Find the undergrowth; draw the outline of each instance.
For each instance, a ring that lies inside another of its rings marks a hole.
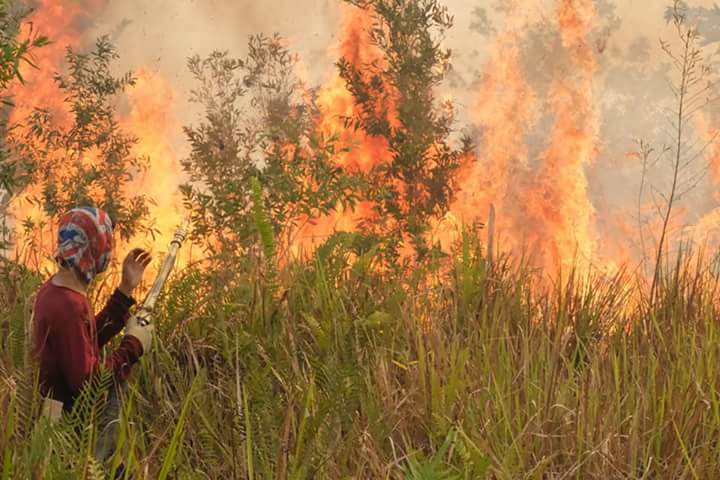
[[[0,403],[2,478],[102,478],[122,462],[136,478],[405,478],[409,479],[542,478],[720,478],[720,334],[717,324],[717,277],[685,259],[660,284],[654,305],[640,303],[635,280],[621,273],[612,278],[572,274],[542,290],[533,274],[506,258],[489,269],[476,243],[466,238],[450,267],[422,275],[404,276],[376,268],[371,251],[358,255],[342,244],[267,274],[268,259],[260,252],[222,267],[210,263],[177,271],[156,312],[158,346],[137,368],[126,392],[117,453],[107,466],[99,465],[92,457],[95,409],[103,407],[91,385],[80,403],[85,410],[54,427],[37,421],[40,403],[24,337],[32,294],[41,278],[7,261],[2,267]]]

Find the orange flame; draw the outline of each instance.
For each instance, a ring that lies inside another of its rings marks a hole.
[[[32,68],[26,64],[21,65],[21,73],[26,82],[24,86],[19,85],[11,89],[14,107],[9,116],[9,123],[23,128],[23,123],[36,108],[46,108],[60,124],[68,124],[71,120],[70,113],[54,80],[54,75],[62,69],[67,47],[77,47],[81,43],[80,26],[89,23],[105,3],[105,0],[90,0],[82,2],[59,2],[55,0],[40,0],[32,14],[22,26],[21,36],[26,36],[36,32],[49,37],[52,43],[34,52],[33,61],[38,68]],[[38,268],[52,265],[47,259],[54,245],[53,227],[45,217],[40,206],[31,199],[41,193],[31,187],[14,198],[8,209],[10,215],[17,220],[16,231],[17,248],[20,256],[24,261]],[[23,220],[28,220],[39,226],[30,237],[26,236],[21,224]]]
[[[177,189],[181,176],[179,162],[169,142],[172,130],[179,127],[175,122],[173,109],[175,94],[170,84],[146,69],[140,68],[136,74],[137,84],[127,92],[131,110],[126,116],[119,115],[120,125],[127,131],[135,134],[138,139],[134,154],[148,157],[150,161],[147,173],[135,179],[132,187],[151,198],[150,215],[159,236],[152,243],[161,242],[164,247],[171,239],[182,214]],[[67,125],[73,120],[54,79],[54,74],[63,70],[67,47],[83,48],[84,29],[106,4],[106,0],[61,1],[55,0],[41,0],[24,27],[48,36],[52,43],[38,50],[34,59],[37,69],[22,66],[27,85],[13,89],[15,107],[10,116],[10,122],[21,127],[24,120],[37,108],[45,108],[49,110],[58,126]],[[54,227],[44,215],[41,208],[30,200],[40,193],[31,187],[16,198],[10,206],[10,214],[18,220],[16,231],[18,248],[24,261],[38,267],[51,268],[50,255],[54,248]],[[130,244],[143,243],[147,248],[151,239],[135,238],[127,245],[120,245],[116,250],[116,259],[128,250]],[[39,226],[34,232],[25,232],[19,221],[29,219]],[[91,151],[86,154],[82,161],[98,162],[97,155]]]
[[[551,88],[549,102],[555,115],[555,122],[548,148],[541,157],[542,166],[538,173],[534,188],[526,189],[516,205],[524,207],[517,210],[525,214],[524,226],[532,229],[528,233],[529,246],[542,254],[544,267],[555,268],[567,268],[578,262],[589,266],[594,247],[591,231],[593,207],[588,197],[588,184],[584,168],[595,157],[598,126],[597,114],[594,102],[596,63],[588,37],[595,14],[594,2],[587,0],[558,0],[557,9],[561,40],[570,60],[571,70],[558,72]]]
[[[23,120],[37,107],[41,106],[49,108],[59,115],[68,113],[63,104],[62,97],[58,91],[53,78],[56,73],[61,70],[65,56],[67,47],[77,47],[81,42],[79,26],[89,23],[106,4],[107,0],[62,1],[54,0],[38,0],[35,10],[23,25],[21,35],[26,37],[32,31],[42,34],[51,40],[50,44],[34,52],[34,63],[39,67],[35,69],[25,65],[21,65],[21,73],[27,82],[26,86],[13,89],[12,94],[15,106],[10,117],[11,124]],[[68,121],[68,116],[61,120]]]
[[[519,22],[497,38],[494,55],[481,82],[474,118],[483,133],[476,161],[465,168],[457,201],[452,210],[454,216],[464,223],[486,215],[492,202],[498,207],[497,228],[503,245],[516,250],[527,248],[535,264],[551,271],[569,267],[579,261],[589,262],[593,252],[592,223],[593,207],[588,197],[588,184],[584,168],[596,156],[597,114],[594,102],[596,63],[588,37],[595,14],[594,6],[590,0],[557,0],[556,13],[562,45],[568,57],[569,69],[555,72],[547,101],[554,116],[554,123],[546,149],[538,159],[540,165],[535,171],[530,168],[525,137],[538,120],[538,100],[522,71],[519,43],[523,19],[517,15],[521,3],[513,2],[510,15]]]
[[[360,110],[343,80],[337,72],[318,92],[317,103],[321,113],[317,128],[325,138],[336,136],[338,140],[337,149],[349,149],[349,151],[337,154],[334,161],[347,170],[367,173],[381,163],[389,160],[388,144],[386,138],[369,136],[363,132],[345,126],[345,119],[358,117]],[[344,7],[344,20],[339,43],[334,49],[352,65],[359,68],[370,63],[383,61],[382,53],[371,43],[370,32],[373,25],[373,19],[369,13],[358,8]],[[354,231],[361,220],[369,220],[374,217],[373,206],[370,202],[361,202],[353,212],[340,210],[323,218],[315,220],[312,225],[306,226],[300,234],[299,244],[296,249],[301,249],[303,244],[316,245],[337,231]],[[397,124],[394,106],[378,105],[379,111],[386,114],[391,125]]]
[[[708,145],[706,156],[710,175],[710,180],[713,186],[720,184],[720,130],[717,126],[712,126],[712,120],[702,113],[697,116],[697,127],[700,132],[704,132],[704,137],[703,141]],[[699,218],[697,222],[692,226],[691,231],[693,240],[702,244],[710,242],[716,246],[720,239],[720,206],[716,206],[720,201],[720,194],[715,192],[711,200],[715,205],[711,210]]]
[[[599,247],[586,169],[597,155],[599,124],[597,103],[599,66],[590,39],[597,16],[593,0],[554,0],[554,19],[561,46],[559,66],[550,66],[552,79],[546,98],[536,91],[524,72],[522,42],[530,20],[523,13],[546,4],[541,0],[507,0],[508,27],[493,40],[491,57],[479,82],[471,118],[481,133],[477,152],[466,159],[458,178],[460,186],[450,212],[436,227],[436,234],[446,249],[457,236],[451,227],[486,219],[491,205],[497,208],[496,230],[501,246],[516,251],[528,250],[535,264],[552,273],[578,263],[583,267],[598,259]],[[134,181],[133,187],[152,198],[151,214],[161,238],[136,238],[133,243],[166,245],[183,213],[177,187],[183,176],[171,139],[179,128],[172,108],[176,101],[172,84],[146,68],[137,70],[138,84],[127,92],[128,112],[119,116],[121,126],[139,138],[135,153],[150,157],[149,170]],[[59,123],[70,122],[69,114],[52,76],[62,68],[66,46],[82,47],[84,27],[98,14],[108,0],[39,0],[37,10],[30,20],[34,28],[49,36],[55,43],[37,52],[38,70],[22,69],[29,85],[13,92],[17,106],[10,115],[12,124],[22,120],[37,106],[49,107]],[[386,138],[369,136],[346,125],[345,118],[356,118],[363,113],[338,73],[317,91],[317,103],[320,113],[316,129],[326,137],[338,136],[338,149],[351,149],[337,154],[333,160],[348,171],[368,173],[392,158]],[[383,64],[383,54],[370,40],[374,21],[371,11],[345,6],[338,44],[331,50],[364,73],[368,64]],[[373,203],[363,202],[353,211],[339,211],[319,219],[307,219],[309,224],[301,227],[293,244],[295,251],[316,246],[337,230],[355,231],[360,222],[377,220]],[[539,154],[532,153],[528,143],[529,133],[536,131],[545,109],[552,115],[552,125]],[[11,205],[16,218],[42,218],[41,210],[27,201],[34,192],[30,191]],[[385,115],[393,129],[399,127],[396,104],[385,98],[377,100],[376,114]],[[712,179],[720,183],[720,147],[716,143],[710,153]],[[714,228],[720,215],[716,209],[695,225],[699,233]],[[619,219],[617,237],[629,237],[636,226]],[[614,268],[611,260],[603,259],[605,267]],[[91,153],[84,160],[90,162],[97,161]]]
[[[514,179],[527,174],[529,150],[523,140],[529,131],[537,122],[537,101],[535,93],[524,77],[521,64],[520,38],[516,31],[522,28],[523,19],[517,13],[518,2],[514,2],[512,15],[518,23],[497,37],[490,62],[485,67],[478,91],[476,107],[472,113],[474,122],[481,128],[483,133],[478,149],[478,157],[469,157],[459,175],[460,185],[451,212],[453,221],[466,225],[480,219],[486,219],[492,202],[500,207],[501,214],[498,218],[497,230],[504,233],[513,232],[515,228],[509,215],[515,208],[505,209],[507,198],[514,189]],[[515,236],[511,236],[508,241],[518,240]]]
[[[134,181],[133,189],[143,193],[153,202],[150,206],[150,218],[157,235],[154,239],[142,238],[134,238],[130,244],[143,243],[145,247],[152,250],[154,246],[164,249],[170,243],[178,226],[182,222],[184,214],[181,197],[178,187],[183,176],[182,169],[177,156],[169,140],[175,131],[180,129],[175,113],[176,94],[169,82],[146,68],[140,68],[135,74],[137,78],[137,84],[127,92],[131,107],[129,114],[121,122],[125,129],[134,133],[138,140],[134,150],[136,154],[148,157],[150,161],[148,171]]]

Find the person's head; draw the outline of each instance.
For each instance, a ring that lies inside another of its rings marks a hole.
[[[99,208],[89,207],[81,207],[70,210],[60,218],[58,231],[56,259],[61,268],[73,270],[81,281],[88,284],[99,274],[105,271],[110,263],[112,247],[112,222],[108,214]]]

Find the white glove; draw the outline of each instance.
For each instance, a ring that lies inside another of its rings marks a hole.
[[[143,348],[143,355],[149,353],[151,349],[154,331],[154,325],[150,324],[144,326],[137,323],[137,319],[134,315],[128,322],[125,329],[125,334],[134,337],[139,340]]]

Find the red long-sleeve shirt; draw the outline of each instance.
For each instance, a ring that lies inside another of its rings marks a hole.
[[[63,403],[65,411],[69,410],[84,384],[100,366],[101,359],[100,350],[108,341],[122,330],[129,316],[129,309],[136,302],[117,290],[113,293],[104,309],[96,317],[86,297],[79,292],[55,285],[49,279],[38,292],[34,306],[32,334],[33,351],[38,362],[41,390],[43,394]],[[107,356],[105,365],[114,372],[116,379],[123,380],[127,378],[132,367],[142,355],[142,345],[138,339],[125,335],[116,351]]]

